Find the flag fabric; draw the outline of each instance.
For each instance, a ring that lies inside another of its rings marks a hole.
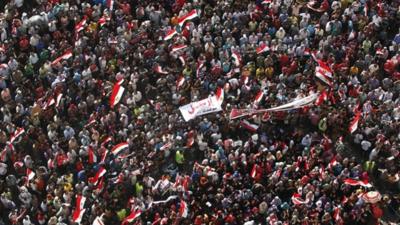
[[[241,65],[242,59],[240,54],[238,54],[240,53],[236,51],[232,51],[232,58],[234,59],[234,63],[236,67],[239,67]]]
[[[172,147],[172,143],[171,142],[167,142],[167,143],[160,147],[160,151],[163,151],[171,148]]]
[[[322,105],[322,103],[328,100],[328,96],[326,91],[324,89],[320,94],[315,102],[315,105],[318,106]]]
[[[89,146],[88,149],[88,163],[91,164],[96,163],[97,161],[97,157],[94,152],[93,148]]]
[[[367,181],[356,180],[351,178],[349,178],[344,180],[344,183],[351,186],[361,186],[369,188],[373,186]]]
[[[204,62],[199,62],[197,65],[196,73],[196,77],[199,78],[200,74],[200,70],[203,68],[204,64]]]
[[[72,215],[72,218],[73,222],[80,224],[84,213],[85,213],[84,205],[86,200],[86,197],[82,196],[83,195],[78,195],[76,199],[76,204],[75,209]]]
[[[341,213],[340,207],[335,207],[333,213],[333,217],[336,222],[340,221],[341,219],[340,213]]]
[[[113,149],[111,151],[114,155],[118,155],[120,152],[129,147],[129,143],[127,142],[123,142],[113,147]]]
[[[47,110],[51,105],[55,104],[55,101],[53,97],[51,95],[42,105],[42,109],[45,110]]]
[[[199,17],[199,16],[196,10],[194,9],[187,14],[179,18],[178,19],[179,26],[182,27],[186,21],[192,20],[193,19],[197,17]]]
[[[180,201],[179,216],[184,218],[188,217],[188,206],[186,202],[182,200]]]
[[[184,55],[180,55],[182,56],[179,56],[179,60],[181,61],[183,67],[184,66],[186,65],[186,57]]]
[[[223,103],[224,97],[224,92],[223,88],[219,87],[218,87],[216,91],[216,94],[215,94],[217,102],[221,105]]]
[[[264,52],[269,51],[269,47],[264,43],[262,43],[259,47],[258,46],[256,50],[257,54],[260,54]]]
[[[317,78],[318,78],[326,84],[330,86],[332,86],[332,75],[329,71],[322,67],[318,66],[316,68],[315,74]]]
[[[183,44],[181,45],[176,45],[172,47],[171,52],[171,53],[184,49],[188,47],[188,46]]]
[[[330,161],[327,168],[330,170],[334,169],[332,168],[335,167],[338,163],[336,159],[336,154]]]
[[[93,176],[91,180],[90,178],[90,182],[94,184],[95,185],[97,185],[100,180],[105,174],[107,170],[103,167],[100,167],[100,168],[97,172],[94,178]]]
[[[121,99],[124,92],[125,88],[120,85],[125,81],[123,79],[114,84],[112,92],[110,98],[110,107],[113,108],[114,108],[115,105],[118,104]]]
[[[87,23],[87,16],[84,16],[81,21],[77,24],[75,26],[75,32],[78,33],[84,29]]]
[[[51,65],[55,65],[62,61],[63,60],[67,60],[71,57],[73,56],[72,50],[68,50],[64,52],[63,55],[62,55],[54,60],[52,61]]]
[[[296,205],[306,204],[309,202],[302,199],[300,194],[296,193],[294,193],[291,198],[293,204]]]
[[[56,96],[56,100],[55,104],[56,102],[55,106],[58,107],[60,103],[63,96],[63,94],[62,93],[58,93]]]
[[[25,133],[25,129],[23,128],[17,128],[15,132],[11,135],[10,140],[11,145],[15,140],[23,134]]]
[[[247,130],[249,130],[249,131],[254,133],[258,131],[256,130],[260,127],[258,125],[254,124],[252,124],[246,120],[244,120],[240,122],[240,125]]]
[[[101,163],[105,162],[105,160],[109,152],[107,149],[106,151],[104,151],[101,157],[101,161],[99,162],[103,162]]]
[[[106,22],[110,20],[111,19],[107,16],[103,15],[98,21],[98,22],[101,28],[102,27],[106,24]]]
[[[176,86],[178,90],[184,83],[185,81],[185,78],[182,76],[179,76],[176,82]]]
[[[261,101],[264,95],[264,92],[261,90],[260,90],[255,97],[254,101],[252,102],[256,105],[258,105]]]
[[[359,121],[361,117],[361,112],[356,112],[356,113],[353,119],[350,124],[349,129],[349,131],[351,134],[357,130]]]
[[[108,137],[104,139],[104,140],[101,144],[101,146],[103,146],[107,144],[107,143],[112,141],[112,137],[108,136]]]
[[[102,219],[102,215],[101,217],[96,217],[93,222],[92,225],[105,225]]]
[[[35,176],[35,173],[29,168],[26,169],[26,174],[28,178],[28,180],[32,180]]]
[[[112,9],[113,11],[114,4],[114,0],[104,0],[106,1],[105,4],[106,2],[106,7],[108,7],[111,13]]]
[[[132,222],[136,219],[140,217],[142,212],[140,209],[136,209],[132,211],[131,211],[130,215],[125,218],[122,223],[122,225],[126,225]]]
[[[168,72],[164,71],[161,66],[157,65],[154,70],[156,72],[160,74],[168,74]]]
[[[259,166],[256,164],[254,164],[251,171],[250,176],[251,178],[256,179],[258,176],[259,178],[260,173],[259,175]]]
[[[164,41],[170,40],[171,39],[177,34],[179,33],[176,31],[177,30],[173,28],[173,29],[168,30],[164,38]]]
[[[261,4],[268,4],[272,3],[272,0],[264,0],[264,2],[263,0]]]

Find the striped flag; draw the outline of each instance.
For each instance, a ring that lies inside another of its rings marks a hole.
[[[186,21],[192,20],[193,19],[197,17],[199,17],[199,16],[196,10],[194,9],[187,14],[179,18],[178,19],[179,26],[182,27]]]
[[[250,174],[251,178],[255,179],[255,178],[259,176],[258,171],[258,166],[259,165],[255,164],[253,166]]]
[[[114,148],[110,151],[115,155],[118,155],[120,152],[129,147],[129,146],[128,142],[123,142],[113,147]]]
[[[185,79],[182,75],[180,76],[179,76],[176,82],[176,86],[178,90],[184,83],[185,81]]]
[[[123,220],[122,225],[126,225],[132,222],[136,219],[140,217],[142,212],[140,209],[136,209],[132,211],[131,211],[130,215]]]
[[[93,222],[92,225],[105,225],[102,219],[102,216],[104,215],[99,216],[101,217],[96,217]]]
[[[182,44],[180,45],[175,45],[173,48],[172,46],[171,53],[184,49],[188,47],[187,45]]]
[[[186,65],[186,56],[182,55],[180,56],[179,57],[180,62],[181,60],[182,66],[184,66]]]
[[[101,161],[99,162],[103,162],[101,163],[105,162],[105,160],[109,152],[108,150],[105,150],[102,155],[101,157]]]
[[[258,105],[261,101],[264,95],[264,92],[261,90],[260,90],[255,97],[254,101],[252,102],[256,105]]]
[[[349,131],[351,134],[357,130],[359,121],[361,116],[361,112],[358,111],[358,113],[357,111],[353,119],[350,124],[349,129]]]
[[[179,216],[184,218],[188,217],[188,206],[186,202],[182,200],[180,201]]]
[[[17,128],[15,132],[11,135],[10,139],[10,143],[12,143],[19,137],[23,134],[25,133],[25,129],[23,128]]]
[[[72,218],[73,222],[80,224],[84,213],[85,213],[86,209],[83,208],[86,200],[86,197],[82,196],[83,195],[78,195],[76,199],[76,204],[75,209],[73,213]]]
[[[164,71],[162,67],[158,65],[154,68],[154,71],[160,74],[168,74],[168,72]]]
[[[114,4],[114,0],[105,0],[106,6],[107,7],[109,8],[110,12],[113,10]]]
[[[87,23],[87,16],[84,16],[82,20],[77,24],[75,26],[75,32],[78,33],[83,30],[84,30],[85,27]]]
[[[90,179],[90,183],[93,183],[94,185],[98,185],[97,184],[100,180],[100,178],[104,176],[107,171],[104,167],[100,167],[100,168],[97,172],[95,176]]]
[[[239,67],[241,65],[242,59],[240,54],[238,54],[240,53],[236,51],[232,51],[232,57],[234,60],[234,62],[235,66]]]
[[[57,64],[63,60],[67,60],[73,56],[72,50],[68,50],[64,52],[64,54],[52,61],[51,65],[53,65],[53,66]]]
[[[223,103],[224,99],[224,89],[220,87],[218,87],[216,91],[216,94],[215,94],[217,102],[221,105]]]
[[[107,143],[112,141],[112,137],[108,136],[108,137],[104,139],[104,140],[101,144],[101,146],[103,146],[107,144]]]
[[[344,183],[351,186],[361,186],[369,188],[373,186],[367,181],[356,180],[351,178],[349,178],[344,180]]]
[[[102,27],[106,24],[106,22],[110,20],[110,17],[109,17],[105,15],[103,15],[98,21],[98,22],[101,28]]]
[[[32,180],[35,176],[35,173],[29,168],[27,168],[26,171],[26,175],[28,178],[28,180]]]
[[[315,100],[315,105],[318,106],[320,106],[323,102],[328,100],[328,96],[326,91],[324,89],[320,94],[316,101]]]
[[[308,203],[308,201],[304,201],[301,197],[300,194],[296,193],[295,192],[291,198],[293,204],[296,205],[304,204]]]
[[[316,69],[315,74],[317,78],[318,78],[326,84],[330,86],[332,86],[332,81],[331,79],[332,75],[329,71],[322,67],[317,66]]]
[[[258,125],[252,124],[246,120],[244,120],[240,122],[240,125],[244,128],[250,131],[251,132],[257,132],[257,130],[259,127]]]
[[[88,163],[91,164],[96,163],[97,161],[97,157],[94,152],[93,148],[89,146],[88,149]]]
[[[204,64],[204,62],[200,62],[197,64],[196,75],[198,79],[200,75],[200,70],[203,68]]]
[[[168,30],[164,38],[164,41],[170,40],[171,39],[177,34],[179,33],[176,31],[177,30],[173,28],[173,29]]]
[[[60,103],[63,96],[63,94],[62,93],[58,93],[56,96],[56,103],[55,101],[56,105],[54,106],[58,107]]]
[[[256,49],[256,53],[259,54],[263,53],[264,52],[269,51],[269,47],[264,43],[263,43],[258,47]]]
[[[110,107],[113,108],[114,108],[115,105],[118,104],[121,99],[124,92],[125,88],[120,85],[125,81],[122,79],[116,83],[115,84],[112,91],[110,98]]]
[[[260,4],[268,4],[272,3],[272,0],[265,0]]]

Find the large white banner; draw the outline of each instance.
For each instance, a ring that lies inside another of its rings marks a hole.
[[[180,110],[182,115],[186,122],[198,116],[205,115],[205,114],[217,112],[222,110],[221,105],[221,103],[217,100],[216,96],[212,96],[205,99],[182,106],[178,109]]]

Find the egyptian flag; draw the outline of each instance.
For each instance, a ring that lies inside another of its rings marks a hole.
[[[105,0],[106,7],[109,8],[110,12],[113,10],[114,2],[114,0]]]
[[[112,91],[110,98],[110,107],[113,108],[121,99],[124,92],[125,88],[120,85],[125,81],[122,79],[116,83],[115,84]]]
[[[251,132],[255,133],[259,127],[258,125],[252,124],[246,120],[244,120],[240,122],[240,125],[244,128],[250,131]]]
[[[57,58],[53,61],[52,61],[51,65],[53,66],[57,64],[63,60],[67,60],[73,56],[72,50],[68,50],[64,52],[64,54]]]
[[[112,183],[117,184],[122,183],[124,180],[124,175],[122,172],[118,174],[120,175],[117,176],[117,179]]]
[[[23,134],[25,133],[25,129],[23,128],[17,128],[15,132],[11,135],[10,139],[10,143],[12,143],[19,137]]]
[[[235,66],[239,67],[241,64],[242,60],[241,56],[237,51],[233,51],[232,53],[232,57],[234,60],[234,62]]]
[[[63,96],[63,94],[62,93],[58,93],[56,96],[56,100],[55,104],[56,102],[55,106],[58,107],[60,103]]]
[[[82,20],[77,24],[75,26],[75,32],[78,33],[83,30],[84,30],[85,27],[87,23],[87,16],[84,16]]]
[[[165,41],[172,39],[178,32],[177,33],[176,29],[173,28],[173,29],[168,30],[164,38],[164,42]]]
[[[78,195],[76,199],[76,204],[75,209],[73,213],[72,218],[73,222],[80,224],[81,221],[86,209],[83,208],[86,200],[86,197],[82,196],[83,195]]]
[[[195,141],[194,134],[194,130],[191,130],[188,134],[187,136],[186,147],[190,148],[191,147],[192,147]]]
[[[176,86],[178,90],[184,83],[185,81],[185,79],[182,75],[180,76],[179,76],[176,82]]]
[[[180,201],[179,216],[184,218],[188,217],[188,206],[186,202],[182,200]]]
[[[28,180],[32,180],[35,176],[35,174],[31,169],[27,168],[26,171],[26,175],[28,178]]]
[[[182,27],[186,21],[192,20],[193,19],[197,17],[199,17],[199,16],[196,10],[194,9],[187,14],[179,18],[178,19],[179,26]]]
[[[264,95],[264,92],[261,90],[260,90],[255,97],[254,101],[252,102],[256,105],[258,105],[261,101]]]
[[[182,44],[180,45],[176,45],[172,47],[171,52],[171,53],[184,49],[188,47],[187,45]]]
[[[317,78],[318,78],[326,84],[330,86],[332,86],[332,75],[329,70],[326,70],[325,68],[318,66],[316,68],[315,74]]]
[[[108,150],[105,150],[102,155],[101,157],[101,161],[99,162],[105,162],[105,160],[109,152]]]
[[[349,129],[349,131],[351,134],[357,130],[359,121],[361,116],[361,112],[357,111],[353,119],[350,124]]]
[[[111,19],[107,16],[103,15],[98,21],[98,22],[101,28],[102,27],[106,24],[106,22],[110,20]]]
[[[105,168],[104,170],[104,167],[100,167],[100,168],[97,172],[94,178],[93,176],[90,180],[90,183],[93,183],[94,185],[98,185],[97,184],[100,180],[105,174],[107,172]]]
[[[104,139],[104,140],[101,144],[101,146],[103,146],[107,144],[107,143],[112,141],[112,137],[108,136],[108,137]]]
[[[161,66],[157,65],[154,69],[154,71],[160,74],[168,74],[168,72],[164,71]]]
[[[96,163],[97,161],[97,157],[94,152],[93,148],[89,146],[88,149],[88,163],[91,164]]]
[[[333,217],[336,222],[341,221],[341,217],[340,215],[341,211],[339,207],[335,207],[334,211],[333,212]]]
[[[102,219],[102,217],[96,217],[92,224],[93,225],[105,225]]]
[[[331,160],[329,163],[327,168],[330,170],[334,169],[332,168],[335,167],[338,163],[336,159],[336,154]]]
[[[171,142],[167,142],[167,143],[160,147],[160,151],[163,151],[171,148],[172,146]]]
[[[123,142],[113,147],[113,149],[111,151],[115,156],[119,154],[120,152],[129,147],[129,146],[128,142]]]
[[[196,75],[198,79],[200,75],[200,70],[203,68],[204,64],[204,62],[200,62],[197,64]]]
[[[344,180],[344,183],[351,186],[361,186],[369,188],[373,186],[366,180],[366,181],[357,180],[350,178]]]
[[[253,165],[253,166],[250,174],[251,178],[255,179],[260,177],[261,174],[259,172],[259,166],[256,164]]]
[[[258,46],[256,50],[257,54],[260,54],[264,52],[269,51],[269,47],[264,43],[262,43],[259,47]]]
[[[224,92],[223,88],[219,87],[218,87],[216,91],[216,94],[215,94],[217,102],[221,105],[223,103],[224,97]]]
[[[305,201],[302,199],[300,194],[296,193],[295,192],[291,198],[293,204],[296,205],[306,204],[308,202],[306,201]]]
[[[272,3],[272,0],[265,0],[260,3],[262,4],[268,4]]]
[[[315,103],[316,106],[318,106],[322,105],[323,102],[328,100],[328,96],[326,91],[324,89],[320,94]]]
[[[136,209],[132,211],[131,211],[130,215],[123,220],[122,225],[126,225],[132,222],[136,219],[140,217],[142,212],[140,209]]]
[[[179,55],[179,59],[181,62],[183,67],[184,66],[186,65],[186,56],[185,55],[181,55],[180,57]]]
[[[50,98],[48,98],[46,102],[42,105],[42,108],[43,110],[47,110],[51,105],[55,104],[55,101],[53,97],[51,95]]]

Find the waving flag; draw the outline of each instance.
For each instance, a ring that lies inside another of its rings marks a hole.
[[[171,49],[171,53],[184,49],[188,47],[189,46],[185,45],[181,44],[183,45],[176,45]]]
[[[242,127],[250,131],[251,132],[255,133],[259,127],[258,125],[254,124],[252,124],[246,120],[244,120],[240,122],[241,127]]]
[[[240,52],[234,51],[232,53],[232,57],[234,60],[234,62],[235,66],[239,67],[240,66],[242,61],[241,56],[239,53]]]
[[[186,56],[182,55],[180,56],[179,57],[180,62],[181,60],[182,66],[184,66],[186,65]]]
[[[220,104],[222,104],[224,99],[224,92],[223,88],[219,87],[218,87],[216,91],[216,94],[215,94],[217,102]]]
[[[123,79],[119,81],[114,85],[110,98],[110,107],[113,108],[114,108],[115,105],[118,104],[121,99],[124,92],[125,88],[120,85],[125,81]]]
[[[87,23],[87,16],[84,16],[82,20],[77,24],[75,26],[75,32],[78,33],[83,30],[84,30],[85,27]]]
[[[53,61],[52,61],[51,65],[55,65],[62,61],[63,60],[67,60],[73,56],[72,50],[68,50],[64,52],[64,54],[57,58]]]
[[[361,186],[369,188],[373,186],[367,181],[356,180],[351,178],[349,178],[344,180],[344,183],[351,186]]]
[[[164,71],[161,66],[157,65],[154,70],[156,72],[160,74],[168,74],[168,72]]]
[[[120,152],[129,147],[129,146],[128,142],[123,142],[113,147],[114,148],[110,151],[115,155],[118,155]]]
[[[96,163],[97,161],[97,157],[94,152],[93,148],[89,146],[88,149],[88,163],[91,164]]]
[[[110,13],[113,9],[114,4],[114,0],[105,0],[106,7],[108,7],[110,11]]]
[[[258,177],[259,175],[259,168],[257,167],[260,167],[256,164],[254,164],[251,171],[250,176],[250,177],[254,179]]]
[[[179,216],[185,218],[188,216],[188,207],[186,202],[182,200],[180,201]]]
[[[320,94],[315,102],[315,105],[318,106],[322,105],[323,102],[328,100],[328,96],[326,91],[324,89]]]
[[[184,83],[185,81],[185,78],[182,76],[179,76],[176,82],[176,86],[178,90]]]
[[[179,26],[182,27],[186,21],[192,20],[193,19],[197,17],[199,17],[199,16],[196,10],[194,9],[187,14],[179,18],[178,19]]]
[[[106,22],[110,20],[111,19],[107,16],[103,15],[98,21],[98,22],[101,28],[102,27],[106,24]]]
[[[10,139],[10,143],[12,143],[19,137],[23,134],[25,133],[25,129],[23,128],[17,128],[15,132],[11,135]]]
[[[255,97],[253,104],[254,103],[256,105],[258,105],[261,101],[264,95],[264,92],[261,90],[260,90]]]
[[[80,224],[84,213],[85,213],[84,205],[86,200],[86,197],[82,196],[83,195],[78,195],[76,199],[76,204],[75,209],[72,215],[72,218],[73,222]]]
[[[200,62],[197,64],[196,75],[198,79],[200,75],[200,70],[203,68],[204,64],[204,62]]]
[[[359,121],[361,116],[361,112],[358,111],[354,117],[351,123],[350,124],[349,128],[349,132],[352,133],[356,131],[357,130]]]
[[[90,183],[94,183],[92,184],[97,185],[98,181],[100,181],[100,178],[104,176],[107,171],[107,170],[102,167],[100,167],[100,168],[97,172],[94,178],[93,176],[90,180]]]
[[[315,74],[317,78],[318,78],[326,84],[330,86],[332,86],[332,73],[328,70],[322,67],[318,66],[316,68]]]
[[[177,29],[171,29],[169,30],[168,30],[165,37],[164,36],[164,41],[166,41],[171,39],[177,34],[179,33],[175,30]]]
[[[257,54],[260,54],[264,52],[269,51],[269,47],[264,43],[262,43],[259,47],[258,46],[256,50]]]
[[[60,103],[63,96],[63,94],[62,93],[58,93],[56,96],[56,105],[54,106],[58,107]]]
[[[301,198],[300,194],[296,193],[291,197],[292,202],[294,205],[307,204],[308,202],[309,201],[305,201]]]
[[[32,180],[35,176],[35,173],[29,168],[26,169],[26,174],[28,178],[28,180]]]
[[[272,0],[264,0],[264,2],[263,0],[261,4],[268,4],[272,3]]]
[[[94,218],[96,219],[94,220],[92,225],[105,225],[102,219],[102,217],[103,215],[99,217]]]
[[[142,212],[140,209],[136,209],[132,211],[131,211],[130,215],[123,220],[122,225],[126,225],[132,222],[136,219],[140,217]]]

